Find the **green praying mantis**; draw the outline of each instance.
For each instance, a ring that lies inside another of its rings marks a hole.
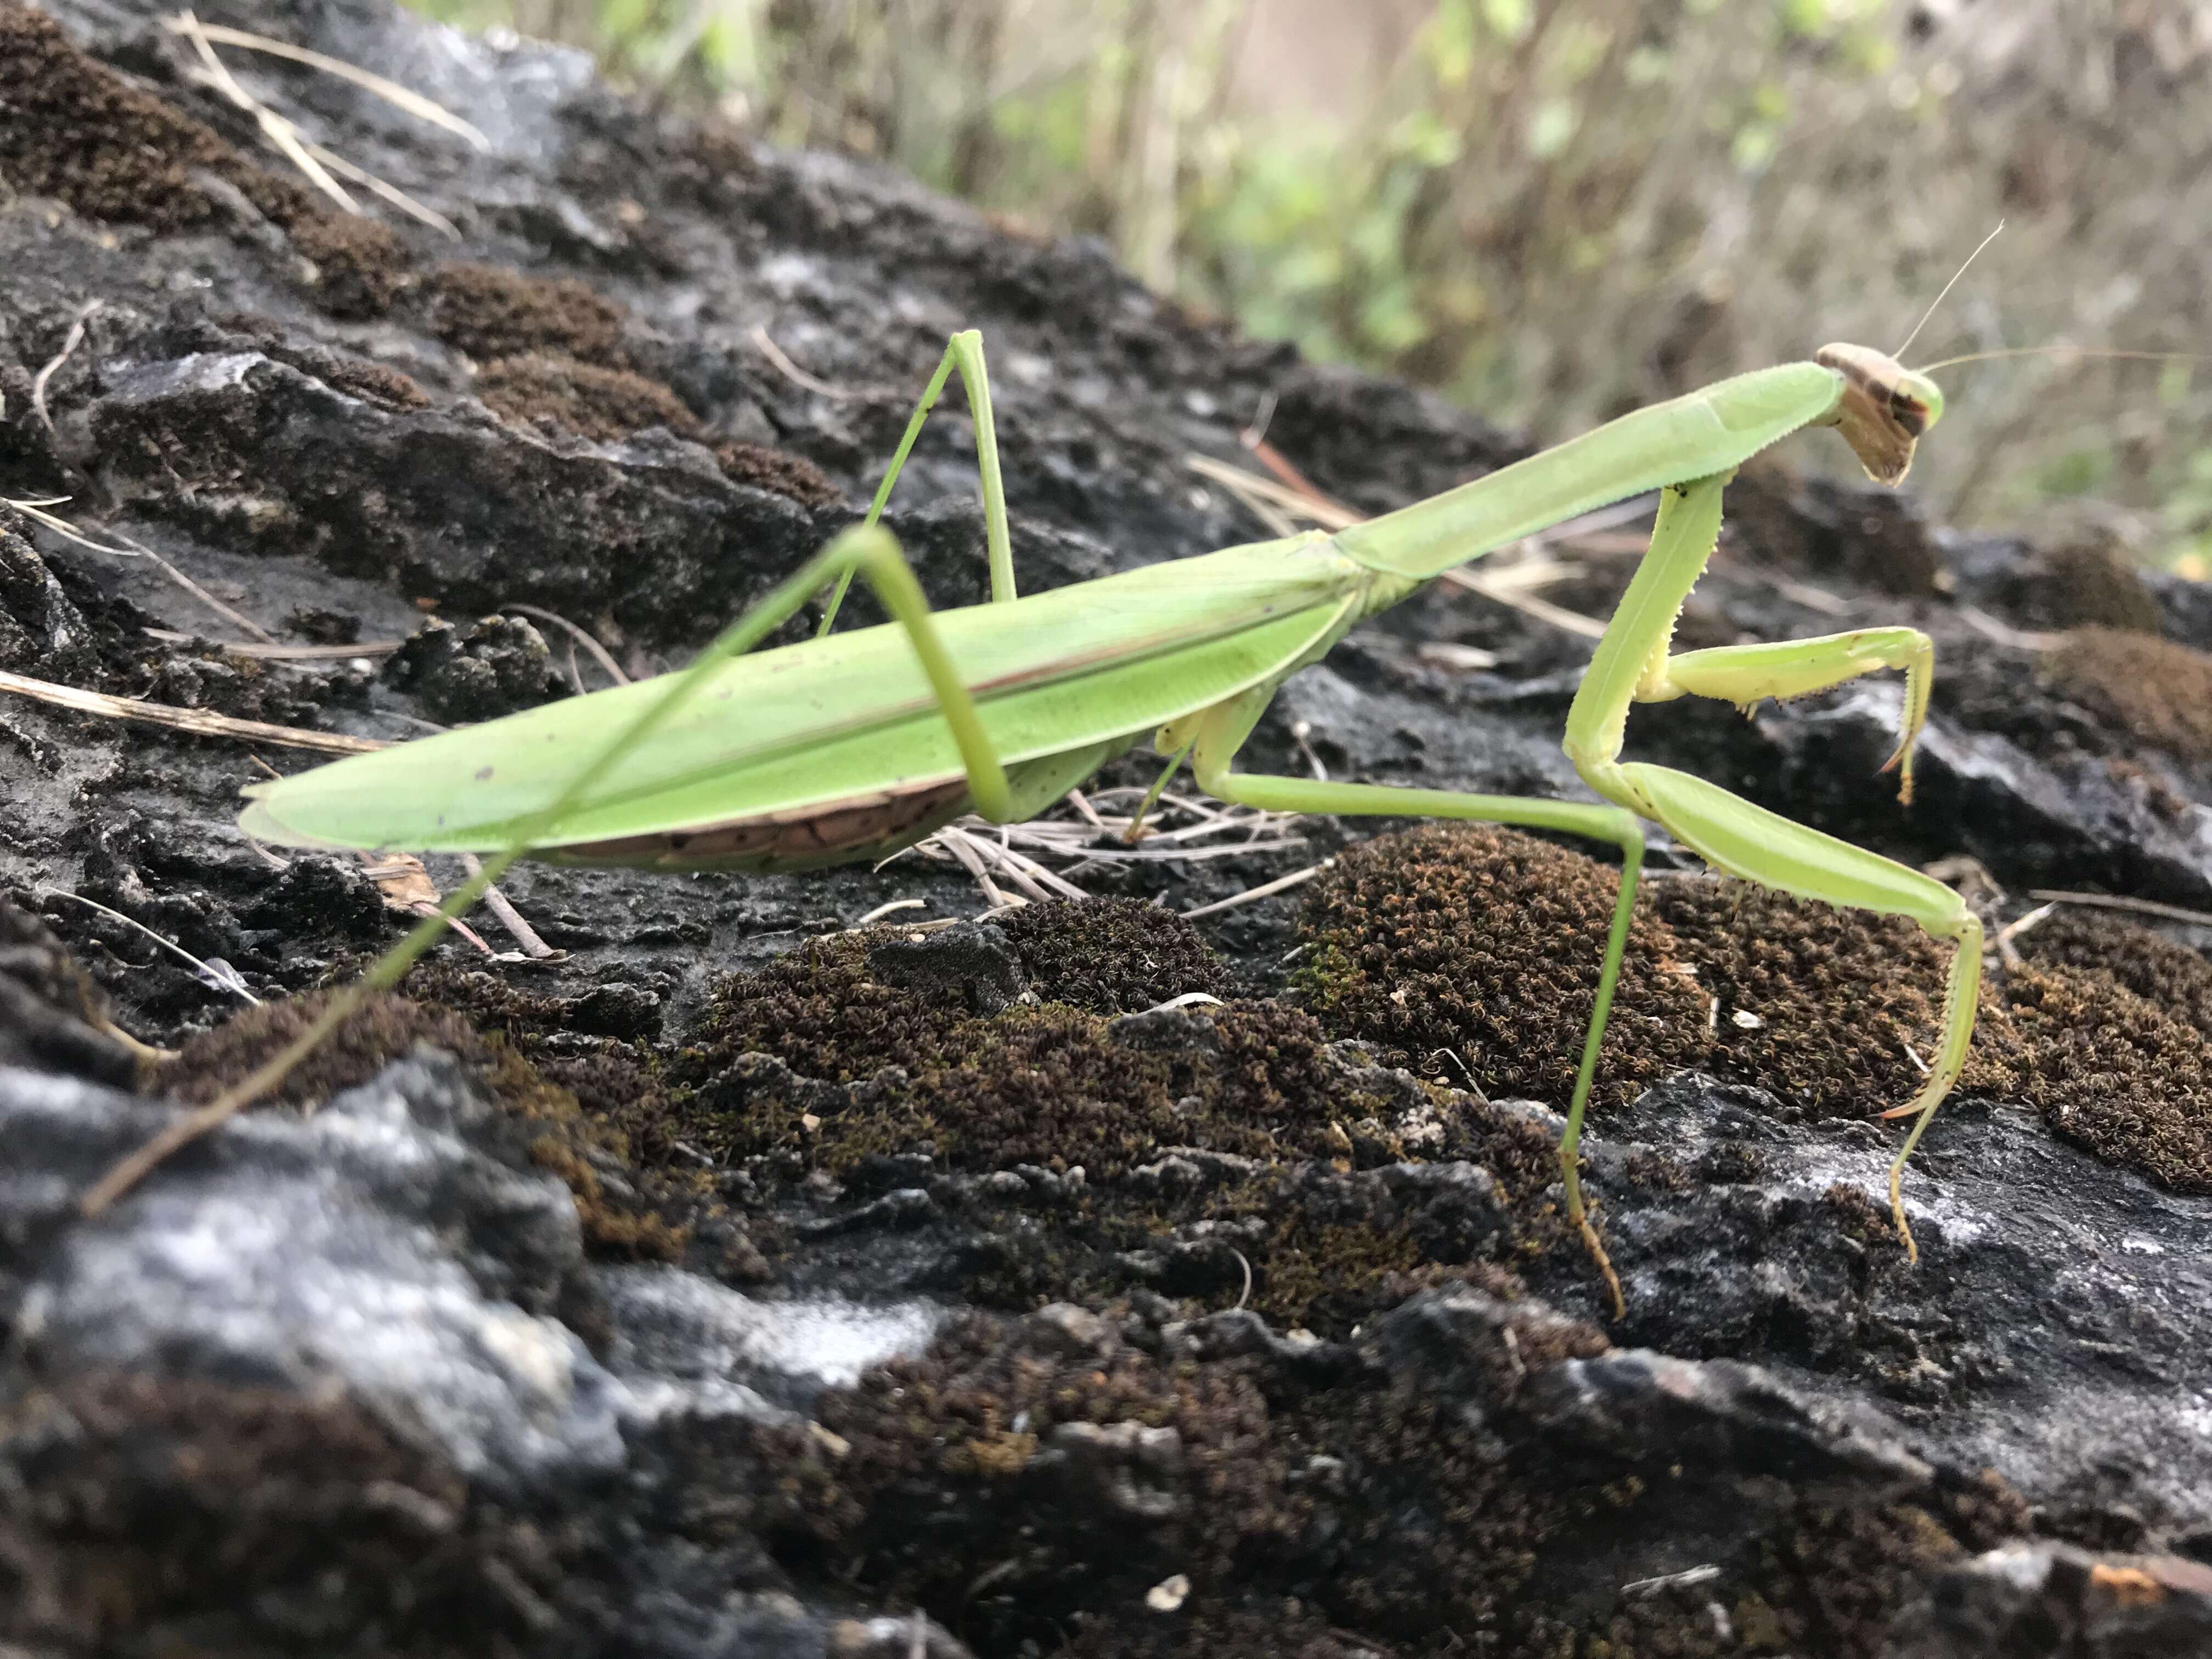
[[[1903,671],[1906,692],[1893,766],[1906,802],[1934,666],[1930,639],[1911,627],[1866,628],[1817,638],[1674,653],[1675,623],[1717,543],[1723,489],[1742,463],[1802,427],[1835,426],[1874,479],[1894,486],[1943,407],[1936,386],[1876,350],[1842,343],[1647,408],[1448,492],[1333,534],[1313,531],[1018,597],[981,338],[971,331],[951,338],[866,515],[737,620],[688,669],[249,787],[240,826],[256,840],[291,846],[488,854],[483,868],[272,1061],[114,1169],[84,1201],[94,1212],[174,1148],[271,1087],[371,990],[389,985],[518,857],[663,869],[793,870],[886,857],[967,811],[1004,823],[1033,816],[1143,739],[1218,799],[1274,811],[1454,818],[1570,834],[1619,848],[1621,878],[1559,1154],[1566,1211],[1602,1274],[1617,1316],[1626,1302],[1581,1190],[1577,1142],[1631,924],[1648,819],[1718,870],[1798,896],[1907,918],[1954,946],[1938,1052],[1915,1099],[1885,1114],[1915,1119],[1888,1174],[1892,1212],[1915,1261],[1900,1188],[1905,1164],[1960,1074],[1975,1022],[1982,925],[1955,892],[1932,878],[1765,810],[1686,773],[1620,758],[1631,707],[1691,695],[1747,707],[1832,687],[1879,670]],[[1568,715],[1564,747],[1597,802],[1528,799],[1240,773],[1232,763],[1279,687],[1357,626],[1446,571],[1580,514],[1656,489],[1661,497],[1650,547],[1600,641]],[[880,515],[927,418],[957,368],[975,418],[991,579],[988,602],[933,612]],[[829,624],[856,574],[877,593],[891,621],[836,635]],[[832,583],[821,631],[803,643],[753,649]]]

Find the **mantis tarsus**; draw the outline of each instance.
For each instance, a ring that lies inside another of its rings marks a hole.
[[[1904,917],[1955,945],[1938,1054],[1916,1099],[1887,1115],[1917,1119],[1889,1173],[1893,1213],[1916,1261],[1899,1188],[1905,1163],[1960,1071],[1974,1022],[1982,927],[1956,893],[1929,877],[1761,809],[1689,774],[1619,758],[1631,705],[1695,695],[1746,706],[1833,686],[1877,669],[1903,670],[1907,690],[1893,765],[1910,800],[1914,745],[1926,714],[1934,657],[1926,635],[1904,627],[1675,653],[1670,639],[1686,599],[1714,551],[1723,487],[1741,464],[1800,427],[1836,425],[1873,478],[1895,485],[1943,404],[1936,386],[1875,350],[1832,344],[1808,362],[1748,373],[1641,411],[1442,495],[1334,534],[1311,531],[1018,599],[981,336],[953,337],[866,514],[733,624],[687,670],[252,787],[241,823],[257,839],[284,844],[492,854],[483,869],[283,1054],[112,1172],[85,1200],[96,1209],[183,1140],[266,1091],[369,990],[390,984],[518,856],[667,868],[794,869],[883,857],[968,811],[1000,823],[1031,816],[1145,738],[1223,801],[1285,812],[1451,817],[1568,833],[1619,848],[1623,872],[1559,1152],[1565,1205],[1622,1311],[1622,1291],[1584,1205],[1577,1163],[1582,1122],[1627,937],[1648,818],[1718,869],[1799,896]],[[1237,773],[1231,763],[1279,686],[1355,627],[1446,570],[1579,514],[1656,489],[1662,496],[1650,546],[1598,645],[1567,719],[1565,749],[1601,803],[1514,798]],[[957,368],[975,413],[992,589],[988,603],[933,613],[879,514],[928,413]],[[893,620],[839,635],[827,627],[854,574],[866,580]],[[830,583],[837,586],[818,635],[803,643],[746,654]]]

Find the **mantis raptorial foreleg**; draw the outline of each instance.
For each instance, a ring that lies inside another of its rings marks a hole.
[[[1765,698],[1790,698],[1826,690],[1880,670],[1900,670],[1907,676],[1899,744],[1881,769],[1899,769],[1899,801],[1910,805],[1912,793],[1912,756],[1928,711],[1934,666],[1933,644],[1928,635],[1915,628],[1874,628],[1793,641],[1725,647],[1661,656],[1648,666],[1634,693],[1637,702],[1659,702],[1686,695],[1731,702],[1747,711]]]

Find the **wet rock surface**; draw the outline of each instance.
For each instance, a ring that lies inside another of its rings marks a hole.
[[[115,1158],[271,1054],[459,869],[265,858],[232,828],[237,787],[310,755],[112,721],[9,695],[0,714],[0,1640],[35,1654],[174,1651],[893,1656],[2160,1656],[2212,1652],[2212,975],[2205,929],[2061,912],[1995,957],[1969,1073],[1905,1176],[1917,1266],[1889,1220],[1885,1170],[1936,1017],[1943,955],[1912,930],[1716,884],[1659,845],[1601,1074],[1586,1174],[1629,1299],[1617,1324],[1560,1210],[1553,1147],[1612,891],[1584,852],[1488,830],[1302,823],[1303,845],[1086,868],[1091,899],[931,931],[985,907],[952,860],[760,879],[520,869],[504,886],[542,946],[480,916],[292,1082],[92,1220],[75,1203]],[[1272,396],[1271,441],[1337,498],[1383,510],[1526,453],[1465,414],[1185,316],[1080,242],[1031,242],[871,169],[639,114],[565,52],[455,38],[364,1],[200,13],[379,70],[464,112],[489,137],[479,152],[334,79],[226,50],[256,95],[453,222],[461,240],[349,216],[289,178],[149,7],[87,0],[42,13],[0,1],[0,495],[64,495],[94,542],[167,562],[93,552],[0,506],[0,669],[84,690],[335,735],[392,739],[552,698],[623,674],[667,666],[856,517],[950,330],[985,331],[1024,586],[1071,582],[1265,533],[1187,454],[1240,459],[1239,430]],[[2212,902],[2212,602],[2085,549],[1953,536],[1902,501],[1789,471],[1786,456],[1739,481],[1728,541],[1682,624],[1694,646],[1913,622],[1938,641],[1937,699],[1910,812],[1876,779],[1902,701],[1881,680],[1753,716],[1680,703],[1637,716],[1632,747],[1899,858],[1978,860],[1958,878],[1998,924],[2048,886]],[[1579,793],[1557,740],[1588,644],[1524,613],[1439,587],[1376,621],[1285,687],[1246,753],[1250,768],[1507,793]],[[927,428],[889,519],[939,605],[985,592],[971,426],[956,408]],[[1632,565],[1601,538],[1545,597],[1603,616]],[[1193,921],[1180,914],[1328,857],[1307,888]]]

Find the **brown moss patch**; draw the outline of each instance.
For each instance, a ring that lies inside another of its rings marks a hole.
[[[732,440],[718,444],[714,451],[726,475],[734,482],[783,495],[811,507],[827,507],[842,503],[844,493],[813,463],[799,456],[758,444]]]
[[[2006,598],[2026,626],[2057,630],[2092,625],[2158,635],[2162,626],[2159,605],[2116,536],[2092,532],[2083,537],[2041,550],[2006,586]]]
[[[1346,1144],[1331,1125],[1346,1109],[1334,1098],[1322,1060],[1323,1036],[1310,1017],[1271,1002],[1210,1007],[1183,1026],[1196,1040],[1158,1046],[1111,1040],[1106,1018],[1055,1005],[1013,1008],[994,1018],[972,1017],[919,992],[874,982],[856,950],[813,945],[732,985],[718,1006],[715,1044],[702,1058],[708,1076],[725,1075],[738,1054],[765,1052],[805,1076],[857,1082],[892,1066],[905,1074],[902,1085],[856,1092],[853,1109],[823,1117],[809,1099],[750,1098],[734,1114],[711,1089],[698,1100],[705,1118],[684,1139],[748,1157],[800,1150],[822,1167],[841,1171],[871,1156],[927,1149],[959,1168],[981,1170],[1024,1164],[1110,1176],[1156,1157],[1162,1146],[1190,1146],[1255,1158],[1332,1157]]]
[[[700,423],[689,409],[665,386],[629,371],[602,368],[571,358],[535,353],[494,361],[478,372],[474,390],[485,404],[511,422],[543,423],[599,442],[611,442],[656,425],[684,438],[696,434]]]
[[[2141,632],[2099,625],[2074,630],[2045,659],[2045,671],[2063,694],[2090,709],[2100,720],[2137,742],[2192,762],[2212,762],[2212,658],[2186,647]]]
[[[1708,1036],[1706,1054],[1695,1063],[1719,1074],[1772,1091],[1815,1115],[1850,1115],[1910,1100],[1921,1083],[1907,1048],[1926,1055],[1938,1029],[1951,951],[1904,919],[1840,909],[1775,894],[1744,882],[1667,878],[1648,884],[1649,903],[1673,931],[1683,959],[1696,969],[1696,985],[1717,1002],[1699,1011]]]
[[[1601,965],[1619,872],[1582,854],[1506,830],[1437,824],[1351,848],[1310,900],[1301,934],[1313,946],[1297,979],[1304,1003],[1332,1033],[1377,1043],[1389,1060],[1448,1083],[1472,1075],[1486,1094],[1529,1096],[1563,1109],[1568,1102]],[[1852,1115],[1911,1099],[1920,1080],[1907,1048],[1925,1054],[1938,1033],[1950,950],[1904,920],[1832,908],[1723,878],[1664,878],[1644,884],[1592,1100],[1617,1105],[1672,1072],[1692,1066],[1777,1093],[1791,1113]]]
[[[0,1523],[16,1541],[9,1576],[11,1590],[43,1612],[39,1632],[116,1641],[148,1621],[232,1612],[265,1591],[299,1591],[315,1577],[325,1580],[324,1610],[362,1620],[401,1614],[461,1560],[450,1532],[422,1526],[423,1510],[461,1522],[467,1494],[463,1477],[432,1455],[403,1443],[346,1401],[137,1374],[88,1372],[13,1402],[0,1441],[16,1484],[0,1503]]]
[[[622,1163],[629,1150],[619,1132],[584,1115],[572,1092],[548,1079],[500,1036],[487,1037],[453,1012],[386,993],[372,998],[290,1073],[261,1104],[307,1105],[368,1082],[392,1061],[424,1043],[452,1054],[482,1079],[501,1110],[525,1122],[531,1159],[570,1187],[587,1244],[595,1250],[622,1258],[672,1259],[681,1255],[688,1235],[647,1197],[615,1195],[599,1173],[600,1162]],[[207,1104],[301,1035],[321,1013],[328,997],[319,995],[259,1005],[188,1041],[162,1073],[161,1082],[171,1097],[189,1104]]]
[[[0,3],[0,174],[16,192],[58,198],[88,217],[143,224],[161,232],[183,231],[223,222],[224,212],[193,176],[204,170],[240,190],[319,270],[324,304],[335,314],[364,317],[387,308],[404,273],[407,260],[397,238],[380,224],[333,211],[304,187],[265,172],[240,155],[212,130],[79,51],[54,21],[27,7]]]
[[[2054,1133],[2179,1193],[2212,1194],[2212,1045],[2197,1026],[2130,990],[2107,969],[2028,968],[2009,974],[2004,990],[2014,1024],[2021,1036],[2019,1094],[2036,1106]]]
[[[1386,1061],[1429,1075],[1459,1079],[1462,1062],[1485,1093],[1564,1103],[1571,1095],[1583,1031],[1593,1006],[1620,876],[1586,856],[1516,832],[1486,827],[1433,824],[1352,848],[1312,886],[1300,929],[1308,951],[1295,980],[1304,1005],[1333,1034],[1376,1043]],[[1679,940],[1646,901],[1640,903],[1599,1067],[1595,1098],[1617,1103],[1703,1055],[1706,1000],[1684,972]]]
[[[1115,1342],[1089,1354],[1057,1351],[967,1320],[918,1359],[897,1363],[823,1401],[817,1416],[843,1449],[787,1482],[792,1523],[841,1559],[860,1560],[885,1592],[994,1626],[985,1648],[1003,1652],[1072,1613],[1141,1608],[1144,1590],[1175,1571],[1193,1581],[1192,1617],[1219,1608],[1229,1589],[1260,1597],[1301,1577],[1320,1586],[1328,1619],[1389,1635],[1449,1623],[1493,1625],[1534,1569],[1536,1550],[1566,1511],[1565,1500],[1523,1484],[1500,1464],[1494,1439],[1439,1402],[1408,1390],[1332,1395],[1304,1410],[1274,1410],[1244,1364],[1167,1364]],[[1341,1459],[1379,1501],[1338,1505],[1292,1474],[1316,1455]],[[1330,1535],[1332,1569],[1314,1576],[1300,1546],[1326,1514],[1351,1510],[1352,1523]],[[961,1604],[980,1561],[1020,1565],[988,1600]],[[1389,1498],[1418,1495],[1450,1501],[1449,1527]],[[1066,1527],[1068,1505],[1101,1524]],[[935,1518],[927,1530],[913,1526],[917,1511]]]
[[[1306,1005],[1331,1032],[1383,1044],[1388,1059],[1447,1082],[1458,1081],[1457,1054],[1487,1092],[1525,1093],[1564,1108],[1595,981],[1616,872],[1581,856],[1506,830],[1434,826],[1352,848],[1309,904],[1305,936],[1316,945],[1302,975]],[[1600,1073],[1599,1097],[1616,1100],[1672,1070],[1692,1066],[1774,1092],[1791,1115],[1862,1115],[1911,1100],[1921,1079],[1907,1048],[1926,1057],[1937,1036],[1950,950],[1906,921],[1800,901],[1733,881],[1670,878],[1646,884]],[[2057,1134],[2180,1193],[2212,1193],[2212,965],[2194,951],[2128,925],[2078,915],[2046,923],[2023,939],[2035,965],[1986,987],[1962,1090],[2032,1103]],[[1510,1190],[1547,1178],[1533,1153],[1524,1171],[1498,1170]],[[1871,1237],[1887,1232],[1881,1218],[1844,1218]],[[1705,1179],[1741,1179],[1747,1171],[1706,1168]],[[1624,1007],[1640,1017],[1625,1032]]]
[[[1013,945],[1031,986],[1048,1000],[1097,1013],[1136,1012],[1193,991],[1228,998],[1236,989],[1234,972],[1213,951],[1196,926],[1179,915],[1132,898],[1030,904],[994,921]]]
[[[2212,964],[2200,952],[2138,925],[2084,908],[2064,908],[2021,937],[2021,951],[2041,966],[2100,971],[2212,1039]]]
[[[423,278],[422,295],[431,333],[480,363],[540,353],[563,356],[603,368],[623,370],[630,365],[623,337],[624,311],[575,278],[537,278],[498,266],[456,262],[437,267]]]

